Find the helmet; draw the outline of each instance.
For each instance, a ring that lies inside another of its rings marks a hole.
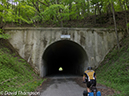
[[[92,70],[92,67],[88,67],[88,70]]]

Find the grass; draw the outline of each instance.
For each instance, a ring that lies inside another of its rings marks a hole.
[[[121,41],[121,44],[122,46],[120,50],[118,50],[115,48],[110,52],[108,54],[105,58],[105,59],[97,69],[96,71],[98,80],[97,78],[98,83],[99,83],[103,84],[120,92],[120,94],[113,95],[116,96],[129,96],[129,37]]]
[[[36,89],[44,80],[38,77],[33,71],[33,70],[27,62],[23,59],[16,55],[16,54],[11,48],[8,44],[7,42],[3,42],[4,41],[3,38],[1,42],[1,38],[0,41],[0,95],[5,95],[9,92],[13,95],[17,94],[18,95],[24,95],[24,96],[29,94],[29,92],[34,92]],[[115,49],[115,48],[106,56],[104,60],[101,64],[96,71],[97,75],[97,82],[103,84],[120,92],[120,94],[117,94],[117,93],[113,96],[129,96],[129,38],[125,38],[121,43],[122,46],[120,50]]]
[[[30,93],[27,94],[26,92],[35,92],[37,87],[41,85],[44,80],[39,77],[39,76],[34,73],[32,68],[26,61],[10,51],[9,46],[8,47],[8,48],[3,46],[2,43],[0,42],[1,43],[0,46],[0,95],[5,95],[9,94],[10,91],[10,94],[15,95],[15,92],[17,92],[17,95],[22,95],[26,96]],[[7,44],[4,42],[3,44],[6,44],[5,46],[7,46]],[[22,93],[19,92],[24,92],[24,94]]]

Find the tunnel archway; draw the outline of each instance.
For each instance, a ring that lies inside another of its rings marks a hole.
[[[45,74],[46,76],[51,75],[65,74],[70,75],[82,75],[84,71],[84,68],[87,64],[88,66],[88,58],[86,53],[82,46],[81,46],[75,42],[74,42],[70,40],[59,40],[61,41],[57,41],[48,46],[44,52],[43,55],[42,59],[45,67],[46,74]],[[63,69],[63,71],[59,71],[59,67],[62,67]]]

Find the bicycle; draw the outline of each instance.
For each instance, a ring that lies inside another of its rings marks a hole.
[[[97,90],[96,86],[93,86],[93,84],[91,84],[90,89],[91,92],[93,92],[93,95],[96,96],[97,92]],[[87,90],[83,91],[83,96],[87,96],[88,94]],[[82,83],[88,83],[86,81]]]
[[[94,96],[96,96],[97,90],[96,86],[93,86],[93,83],[90,87],[91,92],[93,92]]]

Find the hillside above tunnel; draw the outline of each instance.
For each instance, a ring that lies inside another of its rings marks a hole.
[[[111,13],[103,13],[105,14],[97,15],[92,15],[87,17],[83,19],[66,20],[63,21],[63,27],[76,28],[74,27],[79,28],[114,28],[113,14]],[[54,23],[56,24],[46,22],[42,23],[35,23],[31,24],[23,23],[19,25],[18,23],[18,25],[15,23],[8,23],[3,27],[33,27],[31,26],[36,27],[61,27],[59,22],[58,24]],[[124,29],[126,28],[126,24],[125,11],[121,11],[119,12],[115,12],[115,15],[117,27],[119,29]],[[129,17],[129,12],[128,10],[126,11],[127,17]],[[127,18],[127,23],[129,22],[129,18]]]

